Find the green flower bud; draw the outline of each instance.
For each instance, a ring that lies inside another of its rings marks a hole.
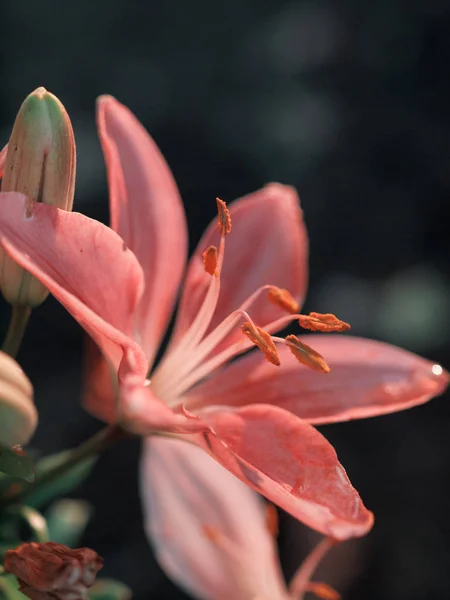
[[[7,446],[23,445],[27,443],[36,429],[38,418],[37,410],[33,401],[33,388],[28,378],[14,359],[0,351],[0,444]]]
[[[3,192],[13,191],[23,193],[33,201],[46,203],[68,211],[72,209],[74,193],[76,166],[76,153],[74,136],[69,116],[60,101],[44,88],[40,87],[27,97],[23,103],[16,118],[7,151],[5,169],[1,188]],[[1,252],[0,287],[6,300],[12,304],[34,307],[42,303],[48,295],[48,291],[43,285],[17,264],[2,250]]]

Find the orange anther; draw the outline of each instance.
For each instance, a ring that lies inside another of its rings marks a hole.
[[[300,307],[298,303],[287,289],[284,289],[274,286],[268,289],[268,298],[270,302],[280,307],[288,312],[293,314],[298,313]]]
[[[203,260],[204,270],[211,275],[218,276],[217,268],[218,258],[218,252],[216,246],[211,246],[203,252],[202,256]]]
[[[218,198],[216,198],[217,207],[218,211],[218,222],[219,230],[221,235],[226,235],[230,233],[231,229],[231,218],[230,213],[224,201]]]
[[[312,331],[327,332],[340,332],[347,331],[351,328],[349,324],[339,319],[333,314],[330,313],[326,314],[311,312],[309,316],[304,315],[300,315],[298,320],[301,327]]]
[[[329,373],[330,369],[323,356],[321,355],[312,348],[302,342],[294,335],[288,335],[286,338],[290,350],[297,360],[302,364],[318,372]]]
[[[265,505],[266,517],[266,525],[269,532],[273,537],[277,537],[279,532],[278,514],[276,508],[273,504],[269,503]]]
[[[306,591],[313,593],[317,597],[323,600],[341,600],[341,595],[335,590],[328,585],[324,583],[318,582],[310,582],[307,586]]]
[[[264,354],[267,360],[276,366],[280,366],[280,360],[274,343],[270,335],[264,330],[259,327],[253,325],[249,322],[245,322],[242,326],[242,331]]]

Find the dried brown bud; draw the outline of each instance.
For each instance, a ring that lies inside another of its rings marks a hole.
[[[71,549],[66,546],[52,542],[40,543],[25,543],[14,550],[7,551],[5,559],[5,570],[15,575],[19,582],[21,592],[33,600],[86,600],[88,596],[87,590],[94,584],[97,572],[102,568],[102,560],[96,552],[88,548]]]

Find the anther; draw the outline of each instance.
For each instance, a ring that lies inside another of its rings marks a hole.
[[[329,313],[325,314],[313,312],[308,315],[299,315],[298,321],[301,327],[312,331],[325,332],[340,332],[347,331],[351,328],[349,324],[337,318],[334,314]]]
[[[294,335],[287,335],[286,340],[287,344],[291,352],[300,363],[318,372],[329,373],[330,369],[323,356],[321,355],[312,348],[302,342]]]
[[[280,366],[280,360],[274,343],[270,335],[264,330],[257,326],[252,325],[250,322],[245,322],[242,326],[242,331],[264,354],[267,360],[276,366]]]
[[[231,218],[230,213],[227,207],[225,202],[219,198],[216,198],[217,207],[218,211],[218,222],[219,230],[221,235],[226,235],[230,233],[231,229]]]
[[[322,600],[341,600],[341,596],[338,592],[328,585],[324,583],[320,582],[311,582],[307,584],[306,590]]]
[[[292,314],[298,313],[300,308],[298,303],[287,289],[284,289],[274,286],[269,288],[267,296],[270,302],[275,305],[283,309]]]
[[[203,252],[202,256],[203,260],[204,270],[211,275],[218,277],[217,265],[218,263],[218,252],[216,246],[211,246]]]

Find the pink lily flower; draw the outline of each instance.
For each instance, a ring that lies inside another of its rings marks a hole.
[[[185,267],[187,238],[183,207],[173,176],[153,140],[129,110],[110,97],[101,97],[98,104],[98,127],[107,165],[110,195],[111,229],[78,213],[69,213],[47,205],[31,203],[23,194],[1,193],[0,243],[12,258],[39,279],[85,329],[103,353],[91,352],[85,402],[89,411],[108,422],[115,422],[137,434],[165,433],[182,435],[208,452],[230,472],[300,520],[328,536],[340,539],[366,534],[374,520],[350,482],[331,445],[310,425],[377,415],[420,404],[443,391],[449,379],[441,367],[412,354],[378,342],[347,337],[307,336],[307,346],[300,339],[271,338],[269,334],[296,319],[308,326],[326,330],[328,317],[285,316],[283,305],[301,304],[307,289],[307,237],[296,192],[289,187],[274,183],[231,204],[229,213],[219,201],[219,228],[216,219],[208,228],[188,266],[174,330],[168,350],[156,370],[152,371],[155,354],[168,324]],[[225,367],[227,362],[255,344],[264,350],[244,356]],[[321,354],[329,360],[332,372],[327,375],[308,369],[329,370]],[[265,296],[269,291],[278,305],[271,304]],[[230,216],[234,230],[227,236]],[[292,354],[306,364],[300,366]],[[242,318],[247,338],[241,331]]]
[[[328,600],[337,600],[341,597],[325,584],[312,582],[311,577],[324,555],[335,544],[328,538],[322,540],[300,567],[287,588],[280,567],[275,538],[277,526],[275,509],[262,502],[261,498],[199,448],[174,440],[152,437],[145,442],[141,474],[141,484],[146,531],[161,567],[178,585],[194,597],[203,600],[302,600],[306,591]]]

